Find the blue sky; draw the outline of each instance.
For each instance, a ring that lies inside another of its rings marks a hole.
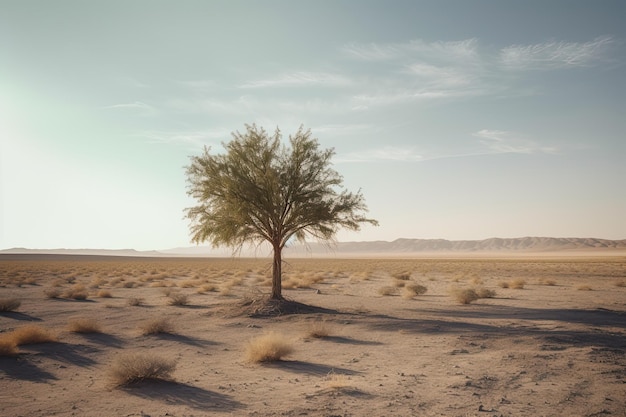
[[[0,247],[161,249],[190,245],[183,209],[195,203],[186,196],[184,165],[206,145],[218,152],[231,133],[252,122],[272,131],[278,126],[286,137],[301,125],[310,128],[323,146],[335,148],[335,165],[349,190],[361,189],[380,227],[366,227],[359,233],[340,232],[338,240],[392,240],[398,238],[475,239],[532,236],[626,238],[626,28],[626,2],[620,1],[288,1],[0,1]]]

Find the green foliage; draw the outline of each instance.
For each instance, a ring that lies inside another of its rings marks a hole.
[[[201,156],[191,156],[191,164],[187,167],[188,193],[198,202],[197,206],[186,209],[186,214],[191,222],[192,241],[196,243],[209,241],[215,246],[223,245],[239,248],[246,243],[270,242],[274,251],[274,267],[273,298],[280,298],[280,262],[280,255],[285,245],[292,240],[305,241],[308,236],[322,241],[332,239],[340,228],[359,230],[362,223],[378,224],[375,220],[366,218],[362,213],[368,211],[361,192],[353,193],[342,188],[342,178],[331,166],[332,149],[320,149],[318,141],[311,136],[310,130],[299,129],[295,135],[289,137],[289,146],[281,142],[282,135],[278,128],[271,137],[265,130],[254,125],[246,125],[246,133],[234,132],[232,141],[224,145],[227,153],[212,155],[207,147]]]

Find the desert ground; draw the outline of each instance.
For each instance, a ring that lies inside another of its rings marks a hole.
[[[271,259],[147,258],[80,256],[6,255],[0,256],[0,355],[0,416],[551,416],[626,416],[626,256],[604,256],[401,259],[285,259],[284,296],[311,307],[294,314],[271,316],[253,313],[260,297],[269,292]],[[120,375],[133,376],[132,363],[121,361],[133,352],[170,367],[156,377],[126,383]],[[261,336],[275,338],[288,347],[278,361],[254,362],[249,353]],[[45,337],[17,337],[18,333],[31,336],[39,330]]]

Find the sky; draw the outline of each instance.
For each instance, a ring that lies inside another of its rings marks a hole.
[[[196,203],[186,194],[185,165],[207,145],[217,154],[233,133],[254,122],[272,133],[278,126],[286,138],[301,125],[311,130],[323,148],[335,148],[333,163],[349,191],[361,190],[378,227],[366,226],[359,232],[338,232],[338,241],[392,240],[402,238],[466,240],[536,236],[626,239],[626,3],[622,1],[537,0],[328,1],[196,1],[130,0],[86,1],[0,0],[0,248],[73,248],[158,250],[192,245],[183,209]]]

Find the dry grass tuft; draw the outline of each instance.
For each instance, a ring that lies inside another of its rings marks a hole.
[[[14,343],[17,346],[28,344],[36,344],[50,342],[56,342],[57,340],[56,336],[50,331],[38,325],[31,324],[23,326],[5,334],[2,338],[3,340]]]
[[[5,336],[0,338],[0,357],[5,356],[12,356],[18,354],[19,352],[17,345],[13,340],[11,340]]]
[[[322,320],[318,320],[309,324],[309,327],[307,331],[307,336],[313,338],[324,338],[329,336],[332,332],[331,326],[327,322]]]
[[[273,332],[270,332],[266,334],[253,339],[246,345],[245,356],[246,360],[253,363],[270,362],[281,360],[282,358],[291,354],[294,350],[292,343],[288,338],[281,334]]]
[[[474,289],[453,289],[451,292],[453,297],[461,304],[465,305],[477,300],[480,298],[477,293]]]
[[[505,289],[509,288],[510,285],[509,282],[505,281],[502,281],[497,284],[502,288]]]
[[[331,371],[325,378],[327,388],[334,389],[332,390],[337,390],[345,388],[350,387],[350,379],[347,375],[343,374],[337,374]]]
[[[127,300],[129,301],[127,302],[129,306],[141,306],[145,303],[144,302],[143,298],[137,297],[133,297]]]
[[[497,295],[496,294],[495,290],[491,290],[486,288],[478,288],[476,291],[477,294],[479,298],[493,298]]]
[[[592,287],[588,285],[579,285],[577,288],[577,290],[582,291],[592,291]]]
[[[188,295],[182,293],[176,292],[171,292],[168,297],[169,299],[168,304],[174,306],[184,306],[188,304],[189,300],[189,299]]]
[[[101,327],[98,322],[94,319],[88,318],[77,318],[75,319],[71,319],[68,324],[68,331],[75,333],[102,333]]]
[[[174,334],[174,327],[170,321],[166,318],[156,318],[150,320],[146,322],[140,326],[141,334],[145,336],[145,335],[166,334]]]
[[[59,288],[55,287],[51,287],[44,290],[44,293],[47,298],[54,299],[58,298],[61,296],[62,292]]]
[[[411,299],[416,296],[424,294],[427,292],[427,287],[424,286],[416,283],[409,283],[404,286],[402,297],[406,299]]]
[[[21,301],[15,298],[3,298],[1,299],[0,300],[0,312],[8,312],[17,310],[20,306],[21,305]]]
[[[115,360],[109,372],[112,383],[116,386],[124,386],[141,382],[147,380],[172,380],[171,375],[176,366],[175,360],[168,359],[148,354],[134,353],[126,353],[118,356]]]
[[[378,294],[382,295],[383,296],[387,296],[394,295],[396,292],[396,288],[392,286],[384,286],[378,289]]]
[[[89,294],[86,288],[83,284],[76,284],[71,287],[63,294],[65,298],[70,298],[76,300],[85,300],[87,299]]]
[[[626,287],[626,280],[619,280],[614,283],[614,285],[617,287]]]
[[[524,287],[526,283],[526,281],[522,279],[513,279],[509,284],[510,288],[515,289],[524,289]]]
[[[97,296],[97,297],[102,298],[112,298],[112,293],[108,290],[103,290],[105,289],[98,291]]]

